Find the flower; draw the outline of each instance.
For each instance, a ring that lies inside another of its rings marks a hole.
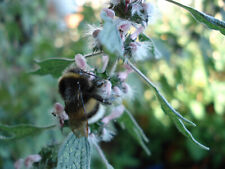
[[[15,169],[20,169],[26,167],[28,169],[32,168],[33,163],[38,162],[43,158],[38,154],[32,154],[28,156],[24,159],[20,158],[22,159],[17,160],[14,164]]]
[[[101,47],[101,45],[97,37],[98,37],[99,32],[102,30],[102,27],[101,27],[94,25],[88,24],[84,32],[85,35],[83,36],[88,38],[88,46],[89,48],[100,49]]]
[[[111,121],[120,117],[123,113],[125,109],[123,105],[118,105],[120,106],[115,107],[111,113],[107,116],[102,119],[102,122],[106,125]]]
[[[125,37],[127,33],[130,29],[131,25],[132,24],[128,21],[118,19],[114,22],[116,22],[118,30],[119,30],[122,41],[125,41]]]
[[[64,123],[64,121],[69,119],[69,117],[64,110],[63,104],[62,106],[60,103],[55,103],[54,108],[54,110],[52,114],[58,118],[59,122],[61,127],[63,127]]]
[[[98,88],[98,91],[97,91],[100,96],[104,99],[107,99],[111,97],[112,85],[110,81],[108,80],[106,80],[104,81],[102,86]]]
[[[105,12],[107,16],[111,18],[112,19],[114,19],[115,15],[115,12],[113,10],[106,8],[105,8],[101,11],[104,12]]]
[[[34,162],[38,162],[42,159],[40,155],[38,154],[33,154],[29,155],[25,160],[24,163],[27,168],[31,168]]]
[[[78,55],[75,55],[75,62],[78,68],[79,68],[85,71],[87,68],[87,62],[84,56],[80,54],[76,54]]]
[[[144,27],[142,26],[140,26],[140,27],[136,29],[136,30],[132,35],[131,33],[131,38],[132,40],[136,40],[139,35],[144,31]]]
[[[117,97],[121,97],[122,96],[122,92],[118,86],[114,86],[116,87],[113,87],[113,94]]]
[[[150,57],[151,55],[150,56],[150,51],[152,47],[151,43],[149,42],[131,42],[130,45],[129,45],[132,52],[131,53],[132,57],[137,61],[144,60]]]

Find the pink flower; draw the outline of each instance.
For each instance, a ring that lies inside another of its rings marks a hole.
[[[122,92],[119,87],[115,86],[113,89],[113,92],[116,97],[120,97],[122,94]]]
[[[136,31],[132,34],[131,35],[131,39],[133,40],[137,39],[138,36],[143,32],[145,28],[142,26],[140,26],[140,27],[136,29]]]
[[[115,12],[113,10],[106,8],[105,8],[101,11],[104,12],[105,12],[107,16],[113,19],[115,16]]]
[[[128,72],[126,71],[122,72],[120,72],[118,73],[118,77],[121,81],[125,81],[128,76]]]
[[[77,67],[85,71],[87,68],[87,64],[86,60],[83,55],[79,54],[75,55],[75,60]]]
[[[106,125],[111,121],[120,117],[123,113],[125,109],[123,105],[122,105],[115,107],[113,111],[107,116],[102,119],[102,122]]]
[[[17,160],[14,164],[15,169],[21,169],[23,167],[24,163],[24,159],[21,159]]]
[[[42,159],[40,155],[38,154],[32,154],[34,155],[30,155],[25,159],[24,163],[27,168],[31,168],[34,162],[38,162]]]
[[[54,108],[54,112],[52,114],[58,118],[59,122],[61,127],[63,127],[64,123],[64,121],[69,119],[69,118],[65,111],[64,110],[64,106],[59,103],[55,103]]]
[[[137,61],[144,60],[148,58],[150,58],[151,54],[150,52],[152,47],[152,44],[149,42],[132,42],[131,41],[130,46],[132,53],[132,57]]]
[[[99,88],[98,87],[98,91],[99,95],[100,95],[105,99],[106,99],[111,97],[112,85],[110,81],[108,80],[106,80],[103,85]]]
[[[28,156],[24,159],[21,159],[17,160],[14,164],[15,169],[20,169],[26,167],[28,169],[30,169],[32,167],[33,163],[38,162],[42,159],[40,155],[38,154],[32,154]]]
[[[130,99],[134,98],[133,97],[133,93],[134,93],[132,89],[129,84],[128,84],[124,82],[123,84],[122,82],[122,92],[125,94],[122,96]]]
[[[128,21],[124,21],[118,20],[118,25],[117,23],[118,26],[117,27],[120,33],[120,34],[122,41],[125,41],[125,36],[129,30],[131,26],[131,23]]]
[[[128,64],[124,64],[124,68],[125,67],[127,72],[130,73],[134,71]]]
[[[93,31],[92,36],[95,38],[97,38],[98,35],[101,30],[99,29],[97,29]]]

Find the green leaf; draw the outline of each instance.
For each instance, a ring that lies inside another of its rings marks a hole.
[[[174,109],[161,94],[157,89],[154,89],[157,97],[161,105],[161,107],[166,114],[172,119],[175,124],[177,128],[182,134],[186,136],[190,139],[196,144],[202,148],[202,149],[209,150],[209,148],[205,146],[200,143],[193,137],[191,133],[186,127],[183,122],[184,121],[192,125],[193,126],[197,126],[194,123],[185,118]]]
[[[90,145],[87,138],[85,137],[78,138],[71,132],[67,137],[65,141],[61,147],[59,151],[58,156],[57,169],[90,169],[90,161],[91,157],[90,152]]]
[[[209,148],[203,145],[196,140],[195,139],[190,132],[185,126],[183,122],[183,121],[193,126],[197,126],[194,123],[185,118],[171,106],[165,98],[160,92],[154,84],[138,69],[129,61],[128,63],[136,73],[140,76],[147,82],[149,86],[153,88],[158,99],[161,105],[161,107],[166,114],[172,119],[178,129],[182,134],[186,136],[190,139],[196,144],[202,148],[206,150],[209,150]]]
[[[159,52],[151,38],[150,38],[146,35],[142,33],[142,34],[139,35],[139,40],[142,42],[149,42],[151,44],[151,48],[149,49],[149,53],[151,58],[159,58],[161,56],[160,52]]]
[[[40,67],[40,68],[30,73],[33,73],[31,74],[43,75],[47,75],[49,74],[56,78],[58,78],[61,74],[64,69],[74,61],[72,59],[60,58],[51,58],[49,59],[44,60],[40,61],[37,61],[37,63]]]
[[[53,125],[45,127],[40,127],[34,126],[32,125],[22,124],[20,125],[11,126],[5,125],[0,125],[0,141],[11,141],[17,139],[23,138],[27,136],[37,135],[38,134],[45,130],[51,129],[52,128],[56,126],[54,125]]]
[[[132,115],[128,110],[125,110],[125,111],[122,116],[118,119],[119,122],[122,127],[124,126],[128,131],[138,142],[142,147],[147,154],[150,155],[151,153],[147,146],[146,145],[146,144],[149,140],[148,139],[141,128],[136,121]]]
[[[202,12],[198,11],[197,10],[192,8],[179,3],[171,0],[165,0],[167,1],[177,5],[181,7],[182,7],[190,12],[196,20],[206,25],[208,28],[220,31],[224,36],[225,34],[225,22],[223,21],[221,21],[217,19]]]
[[[103,47],[104,52],[110,56],[110,60],[112,56],[114,58],[117,57],[122,57],[123,53],[122,46],[122,40],[121,40],[119,32],[115,24],[111,18],[105,16],[103,17],[102,15],[102,20],[103,18],[104,22],[103,30],[99,32],[98,38],[100,42]]]

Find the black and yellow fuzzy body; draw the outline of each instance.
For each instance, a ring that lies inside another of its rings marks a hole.
[[[90,77],[94,75],[91,75],[78,68],[71,68],[67,70],[63,73],[63,74],[59,79],[58,83],[59,91],[65,103],[65,110],[69,117],[69,124],[71,128],[75,135],[79,137],[88,135],[88,131],[87,126],[88,125],[87,120],[97,112],[99,107],[99,102],[103,102],[103,99],[97,93],[97,87],[95,78]]]

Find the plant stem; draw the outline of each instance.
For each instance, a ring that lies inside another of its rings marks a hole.
[[[85,58],[87,58],[98,55],[103,54],[103,51],[99,51],[101,52],[92,53],[84,55]]]
[[[141,72],[137,67],[136,69],[136,66],[132,64],[129,60],[127,60],[127,64],[140,76],[153,88],[157,91],[158,91],[157,87]]]

